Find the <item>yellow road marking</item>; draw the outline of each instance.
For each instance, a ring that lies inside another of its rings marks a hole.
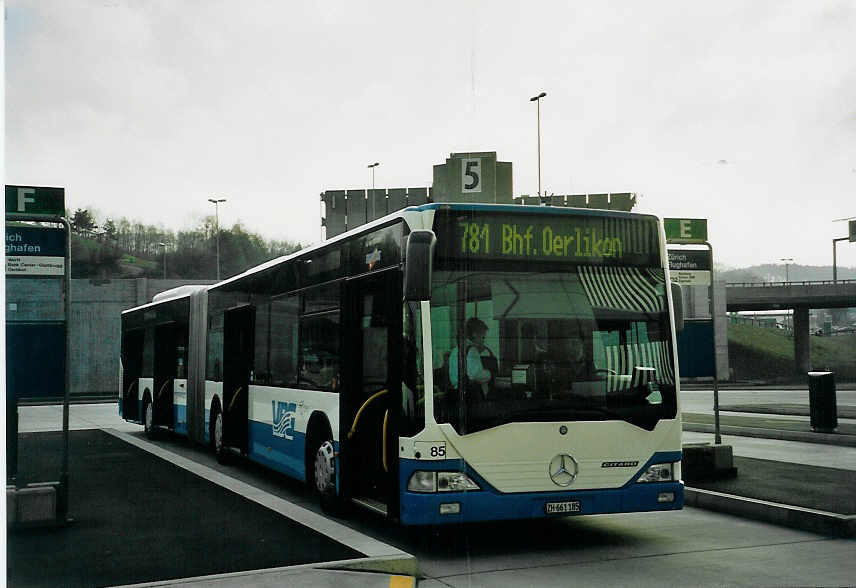
[[[390,576],[390,588],[415,588],[415,583],[414,578],[410,576]]]

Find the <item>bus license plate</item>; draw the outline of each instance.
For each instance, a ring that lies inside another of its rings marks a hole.
[[[578,513],[581,511],[581,505],[580,501],[567,501],[563,502],[550,502],[546,503],[546,514],[555,514]]]

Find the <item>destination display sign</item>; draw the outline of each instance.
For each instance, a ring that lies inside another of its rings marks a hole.
[[[707,286],[711,285],[711,271],[712,267],[710,250],[669,249],[668,255],[671,281],[680,285]]]
[[[7,275],[58,276],[63,276],[65,269],[65,233],[63,229],[28,226],[13,226],[7,225],[5,251]]]
[[[482,211],[439,210],[435,218],[435,231],[437,235],[439,253],[442,260],[469,259],[574,262],[581,263],[612,263],[616,265],[639,265],[653,267],[660,265],[658,254],[658,228],[655,218],[620,218],[565,214],[519,214]]]

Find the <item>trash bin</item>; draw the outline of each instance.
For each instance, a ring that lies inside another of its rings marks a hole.
[[[813,431],[820,432],[833,432],[837,427],[837,409],[835,385],[833,372],[808,372],[809,384],[810,424]]]

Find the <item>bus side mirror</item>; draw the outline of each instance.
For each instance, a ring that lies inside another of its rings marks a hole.
[[[432,230],[417,230],[410,233],[407,240],[404,279],[404,298],[408,301],[415,301],[430,300],[431,286],[431,278],[433,263],[433,250],[437,239]]]
[[[678,333],[684,330],[683,304],[682,293],[681,287],[675,283],[671,283],[673,306],[673,314],[675,326],[675,332]]]

